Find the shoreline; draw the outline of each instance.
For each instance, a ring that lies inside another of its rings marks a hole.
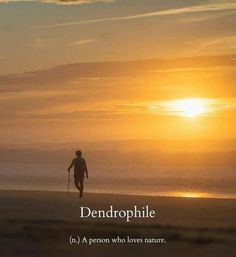
[[[144,197],[157,198],[155,197],[161,198],[165,198],[170,199],[174,198],[175,199],[197,199],[216,200],[229,200],[236,201],[236,197],[217,197],[197,196],[187,196],[163,195],[143,194],[136,194],[120,193],[116,193],[108,192],[110,193],[102,192],[92,192],[90,191],[86,192],[85,190],[86,195],[99,195],[118,196]],[[57,193],[62,193],[66,194],[68,192],[65,190],[43,190],[21,189],[0,189],[0,192],[35,192],[42,193],[40,192]],[[75,190],[71,190],[70,192],[71,196],[72,194],[76,194],[79,193]]]
[[[234,218],[236,215],[236,201],[233,199],[218,199],[171,197],[116,195],[114,194],[100,194],[84,193],[84,197],[80,198],[78,193],[71,193],[68,199],[66,192],[44,191],[14,191],[0,190],[0,197],[1,205],[0,220],[17,219],[30,220],[28,219],[49,220],[56,220],[79,221],[109,222],[111,221],[118,224],[123,224],[122,220],[118,219],[105,220],[97,219],[89,219],[84,220],[80,218],[80,207],[85,206],[95,210],[98,209],[106,210],[111,204],[116,209],[130,210],[135,204],[139,208],[147,205],[157,213],[154,219],[136,219],[131,224],[152,224],[191,227],[232,228],[236,228],[236,222]]]

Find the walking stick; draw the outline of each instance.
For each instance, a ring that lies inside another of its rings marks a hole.
[[[67,197],[69,197],[70,183],[70,170],[68,173],[68,178],[67,191]]]

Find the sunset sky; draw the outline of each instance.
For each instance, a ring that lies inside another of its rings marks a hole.
[[[191,0],[83,0],[73,1],[45,0],[38,1],[0,0],[0,113],[1,143],[6,143],[86,141],[95,140],[160,138],[169,139],[229,139],[236,138],[236,86],[236,2],[224,0],[195,1]]]

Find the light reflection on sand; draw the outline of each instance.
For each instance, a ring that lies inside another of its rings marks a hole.
[[[213,194],[208,193],[204,192],[192,192],[185,191],[181,192],[174,192],[170,195],[172,196],[179,197],[194,198],[213,198],[217,197]]]
[[[206,192],[194,191],[173,191],[175,192],[170,192],[164,196],[176,197],[193,198],[212,198],[231,199],[235,199],[236,197],[236,195],[235,194],[231,194],[215,193]]]

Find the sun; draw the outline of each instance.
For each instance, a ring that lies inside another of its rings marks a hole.
[[[170,105],[171,108],[177,115],[187,117],[197,117],[203,115],[206,110],[205,104],[203,99],[193,98],[189,98],[187,99],[181,99],[173,101]]]

